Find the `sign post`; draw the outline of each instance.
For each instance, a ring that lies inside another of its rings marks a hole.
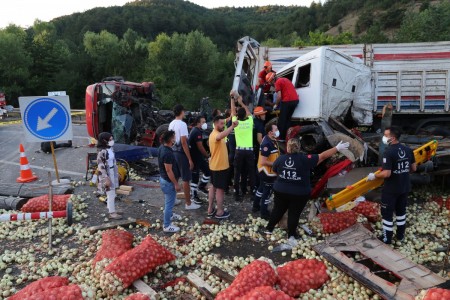
[[[25,135],[25,140],[29,142],[50,142],[51,149],[55,170],[57,180],[59,184],[59,175],[54,148],[53,142],[64,140],[72,140],[73,136],[70,109],[70,102],[68,96],[51,96],[47,97],[19,97],[19,104],[21,112],[23,128]],[[48,175],[49,179],[49,211],[52,212],[52,201],[53,195],[51,179],[51,175],[49,171]],[[52,220],[49,218],[49,250],[52,245]]]
[[[43,96],[41,97],[19,97],[19,103],[23,122],[23,126],[26,140],[30,142],[50,142],[51,149],[55,170],[57,181],[60,182],[53,142],[64,140],[72,140],[73,137],[70,110],[70,102],[68,96],[57,96],[47,97]]]

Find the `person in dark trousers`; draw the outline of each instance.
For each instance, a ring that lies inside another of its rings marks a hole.
[[[390,127],[385,130],[382,141],[387,147],[384,152],[383,157],[382,171],[376,174],[371,173],[367,176],[367,180],[374,180],[377,178],[384,178],[384,184],[382,189],[381,208],[383,231],[383,236],[379,238],[386,244],[391,244],[393,236],[393,215],[395,212],[397,229],[396,234],[397,241],[401,242],[405,238],[406,220],[406,209],[408,198],[408,194],[411,188],[410,181],[410,173],[416,171],[416,164],[413,151],[408,147],[399,143],[399,139],[401,135],[401,130],[397,127]]]
[[[200,203],[195,203],[195,201],[191,200],[190,189],[190,181],[192,178],[192,171],[194,167],[194,164],[191,157],[189,148],[188,143],[188,137],[189,135],[187,125],[183,120],[185,115],[185,108],[180,104],[176,104],[173,111],[175,115],[175,119],[169,124],[169,130],[175,131],[175,143],[173,147],[175,159],[176,159],[180,173],[183,183],[183,190],[185,198],[185,210],[192,210],[200,208]]]
[[[260,150],[260,146],[262,142],[263,138],[266,134],[265,129],[265,124],[267,111],[262,106],[258,106],[253,109],[254,121],[254,135],[253,139],[254,145],[253,147],[255,158],[259,157]],[[253,195],[260,185],[260,176],[256,175],[255,178],[255,186],[251,188],[253,188]],[[255,159],[255,170],[257,167],[257,159]]]
[[[197,116],[194,120],[192,129],[189,135],[188,143],[190,149],[191,157],[194,163],[194,168],[192,171],[192,180],[190,185],[191,189],[191,197],[197,204],[202,202],[198,195],[198,189],[207,195],[208,191],[206,187],[210,179],[210,173],[209,166],[207,160],[209,156],[203,145],[203,131],[207,129],[207,125],[205,117],[201,116]],[[200,171],[203,173],[200,181]]]
[[[182,216],[173,213],[173,208],[175,204],[177,191],[180,191],[181,189],[178,183],[178,179],[180,175],[175,158],[172,147],[175,142],[175,131],[167,130],[162,135],[162,144],[158,149],[158,164],[160,172],[160,186],[165,198],[164,213],[163,232],[172,233],[178,232],[180,228],[172,224],[172,220],[180,220]]]
[[[348,149],[350,143],[344,143],[341,141],[338,145],[319,154],[304,154],[299,152],[301,148],[299,139],[293,138],[288,141],[287,148],[287,154],[281,156],[273,163],[272,168],[277,175],[273,188],[274,192],[274,207],[267,226],[266,227],[266,234],[271,234],[275,226],[282,218],[286,211],[288,212],[288,235],[289,239],[298,239],[297,228],[301,213],[310,197],[311,190],[310,177],[311,169],[315,167],[323,161],[340,151]]]
[[[234,188],[235,190],[234,195],[236,201],[241,201],[239,191],[239,187],[243,196],[247,193],[247,176],[248,174],[250,188],[253,189],[255,182],[255,157],[253,151],[253,119],[247,106],[243,103],[242,98],[236,91],[230,91],[231,102],[231,106],[232,122],[239,120],[239,125],[234,128],[236,143],[236,152],[234,162]],[[235,106],[235,100],[240,106],[237,110],[236,116],[234,116]]]
[[[233,185],[234,171],[234,160],[236,148],[236,141],[234,131],[233,129],[227,137],[227,143],[226,141],[228,151],[229,163],[230,166],[228,174],[227,186],[225,190],[225,194],[229,195],[229,187]],[[231,109],[227,109],[225,112],[226,124],[226,128],[227,128],[231,127],[232,123],[231,116]]]
[[[286,78],[276,78],[275,73],[269,73],[266,78],[267,82],[275,85],[276,96],[276,100],[275,107],[280,107],[280,114],[278,120],[278,127],[280,131],[280,140],[285,140],[287,132],[291,125],[291,117],[299,102],[299,97],[294,86],[290,80]]]
[[[70,140],[66,143],[59,143],[59,144],[53,141],[51,142],[42,142],[41,145],[41,151],[48,154],[51,153],[51,143],[53,143],[54,149],[61,148],[68,148],[72,147],[72,141]]]
[[[277,174],[273,171],[272,166],[280,154],[276,140],[279,135],[279,132],[276,124],[267,124],[265,128],[266,134],[261,142],[258,161],[258,170],[260,179],[260,183],[258,189],[255,193],[253,200],[253,207],[252,211],[256,212],[260,211],[261,218],[268,220],[270,216],[270,213],[268,209],[269,200],[272,194],[272,190],[274,182],[277,176]]]

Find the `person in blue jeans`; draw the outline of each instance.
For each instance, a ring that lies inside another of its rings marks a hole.
[[[172,147],[175,142],[175,132],[170,130],[163,133],[161,138],[162,144],[158,149],[158,162],[160,173],[160,187],[164,194],[165,198],[164,218],[163,231],[169,233],[179,232],[180,228],[172,224],[172,220],[180,220],[182,216],[173,213],[173,208],[175,204],[177,192],[181,190],[178,180],[180,176],[180,173],[173,152]]]

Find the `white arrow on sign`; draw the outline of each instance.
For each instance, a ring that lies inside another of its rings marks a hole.
[[[37,132],[38,131],[52,127],[49,123],[49,122],[55,115],[58,111],[58,109],[54,107],[42,120],[42,118],[38,116],[37,128]]]

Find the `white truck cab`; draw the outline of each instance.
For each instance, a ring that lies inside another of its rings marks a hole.
[[[370,68],[366,66],[362,60],[326,47],[321,47],[303,55],[286,65],[277,72],[277,77],[284,77],[290,79],[296,89],[300,99],[299,104],[293,114],[292,119],[300,121],[312,121],[327,120],[331,117],[339,118],[346,115],[349,110],[355,122],[359,125],[371,125],[373,120],[372,116],[373,104],[371,97],[371,72]]]

